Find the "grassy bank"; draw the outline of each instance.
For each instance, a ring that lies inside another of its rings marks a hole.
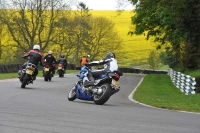
[[[0,73],[0,80],[6,79],[17,78],[18,77],[18,73],[17,72],[15,73]],[[79,72],[79,70],[66,70],[66,75],[68,73],[72,73]],[[42,77],[43,75],[42,76],[42,71],[39,71],[38,76],[38,77]],[[57,75],[57,74],[58,73],[54,74]]]
[[[200,101],[199,103],[200,98],[200,94],[194,94],[186,95],[173,85],[169,76],[164,74],[157,75],[155,74],[149,74],[145,76],[143,81],[139,87],[137,89],[133,97],[136,100],[143,103],[153,106],[161,108],[169,109],[186,111],[195,112],[200,112]]]

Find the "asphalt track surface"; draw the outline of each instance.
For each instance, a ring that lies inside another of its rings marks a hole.
[[[110,98],[104,105],[97,105],[90,101],[76,100],[72,102],[67,99],[68,92],[77,80],[76,74],[66,74],[64,78],[54,77],[51,82],[46,82],[41,78],[37,78],[35,82],[29,85],[24,89],[20,88],[20,83],[18,79],[4,80],[0,81],[0,133],[200,133],[200,114],[175,111],[171,110],[164,110],[150,107],[139,104],[132,101],[129,96],[137,86],[144,76],[142,75],[124,74],[120,81],[121,90]]]

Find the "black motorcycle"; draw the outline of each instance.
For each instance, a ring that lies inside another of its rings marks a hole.
[[[33,81],[35,77],[33,75],[35,71],[36,67],[37,66],[31,63],[27,62],[26,65],[25,69],[20,70],[18,71],[19,77],[19,79],[22,84],[21,83],[21,88],[25,88],[25,86],[31,83],[33,84]]]
[[[44,82],[45,81],[51,81],[53,76],[52,68],[51,68],[49,64],[45,64],[43,71]]]
[[[64,77],[65,70],[63,64],[59,63],[58,66],[58,70],[57,70],[59,77]]]

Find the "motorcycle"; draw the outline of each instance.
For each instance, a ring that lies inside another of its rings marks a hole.
[[[63,66],[63,64],[59,63],[58,66],[58,73],[59,77],[64,77],[65,70]]]
[[[25,88],[25,86],[31,83],[33,84],[34,77],[33,76],[34,73],[36,68],[36,65],[35,65],[31,63],[27,62],[26,65],[25,69],[20,70],[18,71],[19,77],[19,79],[22,84],[21,83],[21,88]]]
[[[95,81],[94,86],[86,86],[83,84],[87,81],[88,81],[87,75],[88,71],[93,71],[84,65],[82,68],[81,66],[80,74],[76,76],[79,77],[79,81],[75,83],[75,84],[69,92],[68,95],[68,100],[70,101],[74,101],[76,98],[81,100],[94,101],[94,103],[98,105],[102,105],[107,102],[108,99],[114,94],[120,90],[119,82],[120,76],[124,75],[121,72],[117,71],[111,72],[104,74],[102,74],[99,78],[95,78]]]
[[[45,64],[43,71],[44,82],[45,81],[51,81],[53,76],[53,73],[51,68],[49,64]]]

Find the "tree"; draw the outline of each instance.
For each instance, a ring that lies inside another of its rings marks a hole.
[[[15,9],[4,10],[4,15],[0,15],[0,19],[5,25],[6,23],[9,32],[14,42],[16,43],[17,47],[25,51],[32,49],[33,45],[37,42],[41,47],[41,51],[44,51],[47,46],[52,43],[55,38],[56,34],[56,32],[54,28],[54,24],[59,16],[60,16],[59,12],[64,9],[67,8],[66,4],[61,0],[12,0],[13,5],[8,8],[14,7]]]
[[[160,62],[159,59],[159,55],[157,51],[156,50],[152,50],[149,55],[148,62],[150,66],[151,69],[156,70],[154,69],[158,68]]]
[[[115,30],[115,25],[112,21],[107,19],[108,18],[100,17],[92,17],[90,21],[90,25],[92,25],[92,31],[90,31],[90,37],[88,41],[87,42],[88,45],[85,46],[85,48],[91,56],[91,60],[93,60],[99,57],[105,57],[105,54],[110,51],[114,52],[120,49],[122,41],[118,35],[116,28]]]
[[[153,0],[155,1],[149,0],[132,0],[132,2],[136,7],[136,15],[132,19],[132,23],[137,27],[130,33],[135,34],[146,34],[147,40],[150,37],[154,37],[156,42],[160,42],[160,45],[156,48],[160,49],[159,48],[168,42],[170,42],[171,46],[167,48],[168,52],[173,53],[173,58],[176,58],[176,64],[182,63],[182,66],[191,69],[198,68],[198,62],[200,46],[200,32],[199,34],[200,26],[200,0],[187,1],[189,0],[175,0],[171,1],[165,0]],[[182,47],[189,44],[194,50],[185,49],[184,53],[188,55],[193,54],[186,61],[181,61],[181,53]]]
[[[92,60],[104,57],[106,53],[110,50],[113,51],[120,48],[121,41],[115,29],[115,26],[113,22],[103,17],[94,17],[90,14],[88,9],[86,5],[83,3],[79,3],[80,8],[75,13],[75,15],[68,16],[68,18],[64,17],[59,19],[58,21],[55,25],[59,32],[59,35],[58,35],[55,43],[59,45],[60,49],[60,53],[66,53],[67,57],[71,57],[70,62],[72,62],[78,65],[80,64],[80,58],[84,55],[90,54],[91,56],[90,60]]]

